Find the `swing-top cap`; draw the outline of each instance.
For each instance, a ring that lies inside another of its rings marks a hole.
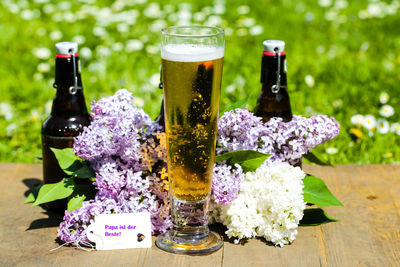
[[[60,42],[56,44],[57,55],[58,54],[66,55],[69,54],[74,54],[78,52],[78,44],[75,42]]]
[[[263,42],[264,50],[264,52],[277,53],[284,52],[285,44],[285,42],[280,40],[267,40]]]

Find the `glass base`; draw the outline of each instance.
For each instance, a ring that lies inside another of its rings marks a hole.
[[[210,231],[208,235],[200,239],[192,238],[185,237],[185,238],[180,237],[176,230],[173,229],[161,235],[156,239],[156,243],[157,247],[163,250],[171,253],[191,255],[200,255],[209,254],[218,250],[223,246],[223,241],[219,234]]]

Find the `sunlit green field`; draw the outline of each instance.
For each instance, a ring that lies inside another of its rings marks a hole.
[[[91,0],[67,1],[33,0],[2,0],[0,4],[0,54],[0,162],[40,162],[40,130],[42,121],[48,116],[55,91],[52,87],[54,72],[55,42],[72,40],[78,42],[82,68],[82,77],[88,106],[94,100],[112,94],[119,88],[128,88],[136,97],[135,102],[154,118],[159,112],[162,94],[158,87],[160,64],[160,29],[167,26],[189,24],[214,25],[226,29],[226,47],[221,104],[222,111],[241,99],[248,99],[247,107],[253,110],[261,86],[259,82],[263,39],[280,39],[285,41],[288,65],[288,80],[293,113],[307,116],[326,114],[334,116],[341,123],[341,134],[332,141],[316,149],[315,154],[334,163],[391,163],[400,161],[400,118],[399,113],[400,91],[400,12],[399,1],[294,0],[272,1],[168,1],[130,0],[109,1]]]

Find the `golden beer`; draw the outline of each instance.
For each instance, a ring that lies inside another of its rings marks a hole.
[[[168,153],[167,157],[170,189],[171,194],[179,200],[192,202],[202,200],[210,194],[216,141],[218,112],[223,62],[223,50],[216,47],[198,46],[173,45],[165,47],[162,56],[162,71],[165,106],[165,118],[167,149]],[[189,51],[196,48],[196,56]]]

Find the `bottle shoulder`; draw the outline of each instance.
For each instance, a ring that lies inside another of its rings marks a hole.
[[[89,114],[83,114],[81,115],[73,116],[69,117],[61,116],[51,115],[43,122],[42,129],[42,135],[58,136],[63,137],[73,137],[79,135],[83,131],[84,127],[89,125],[91,121]]]

